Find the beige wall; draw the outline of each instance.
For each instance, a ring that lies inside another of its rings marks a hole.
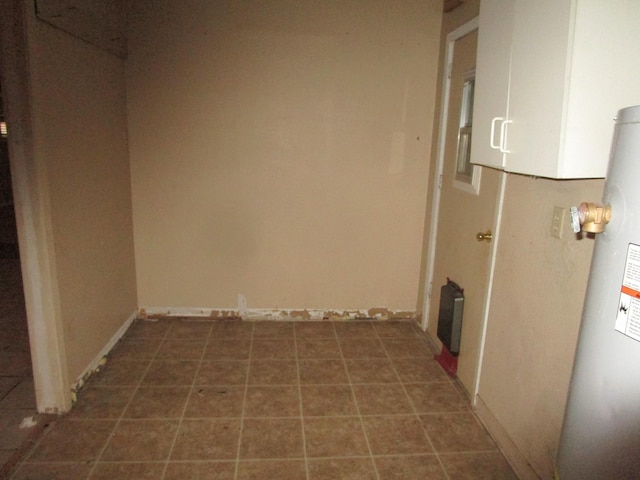
[[[540,478],[550,478],[562,424],[594,240],[589,238],[577,239],[570,229],[566,218],[562,240],[550,235],[553,206],[569,207],[585,200],[600,200],[604,180],[557,181],[510,174],[506,178],[506,186],[488,325],[479,389],[479,394],[485,420],[513,460],[523,462],[519,471],[527,479],[529,462]],[[441,56],[444,51],[446,34],[477,15],[479,2],[468,2],[444,16],[441,43]],[[439,131],[435,128],[429,181],[431,186],[435,172],[436,140]],[[429,239],[431,212],[431,195],[429,195],[425,223],[425,242]],[[437,318],[429,318],[429,332],[436,341]],[[455,212],[441,212],[440,222],[455,221]],[[424,300],[421,294],[418,305],[420,309]],[[425,257],[421,279],[425,278]],[[442,93],[438,84],[438,99]],[[428,252],[426,243],[422,255]]]
[[[140,306],[194,307],[236,309],[240,293],[250,309],[367,309],[380,306],[396,311],[415,311],[435,95],[441,4],[440,0],[328,2],[283,1],[231,2],[164,1],[134,14],[129,38],[128,103],[136,262]]]
[[[594,241],[590,238],[576,239],[566,220],[562,240],[550,235],[553,206],[569,207],[584,201],[600,201],[602,194],[603,180],[558,181],[508,174],[495,275],[479,395],[502,425],[513,441],[542,478],[550,478],[561,429]]]
[[[136,252],[140,305],[235,307],[238,292],[246,296],[250,308],[365,308],[380,306],[401,310],[414,309],[427,184],[426,179],[434,103],[438,18],[438,3],[406,3],[393,9],[308,6],[304,10],[256,7],[250,11],[206,11],[207,6],[176,2],[171,11],[157,8],[134,28],[128,80]],[[30,23],[30,57],[35,155],[44,189],[43,210],[49,212],[47,243],[53,251],[52,275],[70,379],[80,374],[136,306],[132,245],[122,62],[43,24]],[[554,181],[509,175],[480,389],[481,398],[522,453],[541,476],[548,476],[559,436],[593,241],[574,239],[566,226],[563,240],[548,235],[552,208],[601,197],[602,181]],[[459,22],[473,7],[472,1],[448,16],[448,24]]]
[[[37,165],[43,218],[37,220],[47,225],[45,241],[51,258],[50,271],[57,319],[48,318],[44,321],[61,323],[68,381],[73,382],[87,368],[136,308],[136,293],[132,233],[130,180],[128,162],[126,122],[126,100],[123,61],[76,38],[35,20],[32,1],[27,9],[31,112],[33,123],[33,163]]]

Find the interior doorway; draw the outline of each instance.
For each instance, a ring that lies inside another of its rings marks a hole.
[[[476,17],[448,34],[445,55],[445,70],[439,131],[437,161],[432,210],[428,257],[423,327],[436,337],[440,287],[449,277],[464,289],[465,299],[457,376],[473,402],[477,392],[487,320],[487,316],[504,183],[504,174],[496,170],[473,165],[469,146],[473,128],[472,122],[473,90],[478,27],[478,20]]]
[[[1,1],[3,13],[0,17],[0,80],[2,84],[3,110],[7,121],[9,157],[13,201],[15,208],[24,299],[29,336],[31,368],[38,412],[55,414],[68,411],[71,406],[71,392],[67,372],[62,323],[59,312],[59,300],[55,270],[55,246],[51,233],[51,218],[45,156],[36,154],[33,130],[34,124],[32,104],[28,46],[26,41],[31,17],[27,10],[28,3],[15,0]]]
[[[19,428],[22,419],[33,415],[36,411],[36,404],[24,293],[18,243],[17,226],[11,180],[8,144],[8,130],[4,115],[2,96],[0,87],[0,306],[0,333],[0,432],[0,468],[21,445],[28,432]]]

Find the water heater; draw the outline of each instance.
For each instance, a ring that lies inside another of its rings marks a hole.
[[[560,480],[607,480],[640,478],[640,105],[620,110],[616,118],[609,165],[601,205],[583,204],[575,213],[580,224],[588,231],[597,232],[594,249],[567,406],[557,459],[557,472]]]

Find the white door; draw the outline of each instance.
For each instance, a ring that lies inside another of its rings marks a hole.
[[[490,287],[493,255],[496,238],[499,200],[504,173],[490,168],[477,166],[468,171],[472,178],[466,178],[460,171],[461,160],[470,153],[467,149],[469,129],[473,136],[473,126],[465,128],[465,121],[461,117],[469,116],[468,108],[462,107],[469,96],[469,85],[474,73],[477,44],[477,28],[471,29],[475,24],[471,22],[450,34],[448,47],[450,64],[450,77],[445,88],[438,161],[441,167],[440,188],[436,189],[433,216],[438,223],[432,222],[430,248],[431,268],[427,268],[427,285],[432,284],[428,312],[428,328],[433,337],[437,336],[437,328],[440,288],[450,278],[464,289],[464,308],[460,350],[458,361],[458,377],[473,399],[476,393],[486,320],[487,302]],[[485,237],[480,241],[476,240],[479,233]]]

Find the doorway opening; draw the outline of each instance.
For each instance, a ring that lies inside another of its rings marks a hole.
[[[435,339],[437,326],[429,320],[436,318],[439,305],[432,300],[432,293],[449,278],[465,288],[465,301],[457,374],[458,379],[474,404],[479,384],[496,252],[504,186],[504,173],[473,165],[473,153],[469,150],[472,124],[473,98],[473,84],[477,46],[478,17],[449,32],[446,38],[444,71],[436,164],[434,179],[432,209],[428,246],[423,313],[423,326]]]
[[[5,119],[2,94],[0,92],[0,304],[2,308],[0,312],[0,356],[0,423],[2,430],[0,437],[0,468],[20,448],[29,430],[19,428],[22,419],[32,416],[37,410],[36,404],[24,291],[22,277],[16,220],[9,158],[8,139],[10,132]]]

